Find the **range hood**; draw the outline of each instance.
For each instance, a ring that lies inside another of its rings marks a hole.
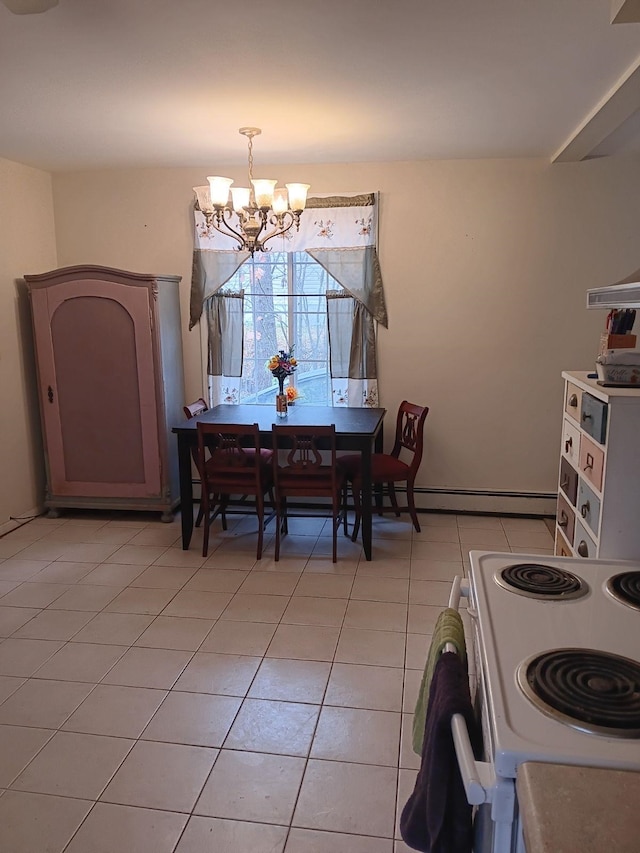
[[[609,286],[591,289],[587,290],[587,309],[636,308],[640,308],[640,269],[619,282]]]

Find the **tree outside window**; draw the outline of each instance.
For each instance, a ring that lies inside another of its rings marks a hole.
[[[243,373],[240,382],[238,402],[272,404],[276,388],[273,377],[266,368],[266,364],[272,355],[282,349],[288,350],[292,345],[299,369],[287,380],[298,390],[302,404],[331,405],[332,397],[327,326],[326,290],[343,290],[338,283],[315,261],[306,253],[260,252],[242,265],[226,286],[224,290],[244,290],[244,350]]]

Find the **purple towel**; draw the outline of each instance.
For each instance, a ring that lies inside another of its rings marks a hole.
[[[450,652],[444,652],[436,663],[429,693],[421,763],[414,790],[403,809],[400,824],[402,838],[409,847],[427,853],[471,853],[473,844],[472,823],[472,807],[468,804],[456,758],[450,724],[453,714],[460,713],[465,717],[472,745],[477,749],[479,739],[471,705],[467,673],[458,655]]]

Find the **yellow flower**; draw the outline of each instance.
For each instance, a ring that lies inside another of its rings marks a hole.
[[[295,366],[297,365],[297,361],[295,358],[291,358],[290,360],[290,364],[293,366]]]

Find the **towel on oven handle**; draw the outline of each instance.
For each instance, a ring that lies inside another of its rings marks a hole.
[[[425,729],[426,710],[435,666],[448,642],[454,645],[464,665],[466,666],[466,647],[463,624],[459,612],[449,606],[440,613],[435,625],[419,690],[413,718],[412,741],[413,752],[421,756]]]
[[[468,804],[456,757],[451,728],[451,717],[458,712],[464,716],[474,751],[479,754],[479,734],[472,709],[467,672],[459,655],[445,651],[436,662],[428,703],[421,764],[413,791],[402,811],[400,825],[402,838],[409,847],[424,853],[471,853],[473,844],[472,819],[472,806]]]

